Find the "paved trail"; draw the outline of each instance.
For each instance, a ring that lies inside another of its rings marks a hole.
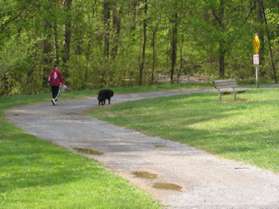
[[[74,151],[73,148],[93,148],[103,153],[103,155],[87,155],[87,157],[97,160],[108,168],[117,173],[139,187],[151,193],[153,197],[160,201],[165,208],[176,209],[279,209],[279,175],[237,162],[223,159],[185,145],[155,137],[150,137],[135,131],[115,126],[80,114],[85,110],[96,106],[96,98],[91,97],[78,101],[65,101],[54,107],[49,104],[39,104],[28,106],[17,107],[7,112],[7,117],[14,123],[28,132]],[[203,90],[180,90],[123,95],[118,95],[113,98],[113,103],[165,96],[169,96],[210,91],[205,89]],[[154,189],[153,184],[157,182],[172,183],[182,187],[181,191]],[[147,171],[158,175],[158,178],[151,180],[135,177],[133,171]]]

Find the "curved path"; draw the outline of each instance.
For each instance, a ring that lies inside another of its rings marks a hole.
[[[28,132],[71,150],[75,152],[76,148],[93,148],[101,153],[83,154],[88,157],[97,160],[108,168],[117,173],[139,187],[147,191],[160,201],[165,208],[176,209],[279,209],[279,175],[231,160],[225,160],[189,146],[156,137],[151,137],[135,131],[115,126],[82,114],[85,110],[96,106],[96,97],[90,97],[77,101],[62,101],[59,105],[54,107],[47,103],[17,107],[8,111],[6,116],[14,123]],[[211,91],[206,89],[186,90],[120,95],[113,97],[113,103],[150,98]],[[157,174],[157,178],[151,179],[136,177],[132,172],[141,171]],[[172,183],[175,190],[158,189],[153,187],[157,182]]]

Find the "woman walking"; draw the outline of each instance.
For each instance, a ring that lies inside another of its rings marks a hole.
[[[59,87],[64,85],[64,79],[61,72],[57,66],[55,65],[53,69],[51,71],[48,77],[48,82],[51,87],[52,97],[51,101],[53,105],[57,105],[56,104],[58,100],[58,97],[60,89],[61,88]]]

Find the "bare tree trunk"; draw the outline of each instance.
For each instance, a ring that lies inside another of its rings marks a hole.
[[[143,37],[142,50],[141,59],[139,67],[139,85],[142,85],[143,83],[144,68],[145,64],[146,45],[147,39],[147,15],[148,5],[147,0],[144,0],[144,12],[143,29]]]
[[[262,11],[263,7],[263,2],[261,0],[257,0],[257,6],[258,4],[257,11],[257,20],[260,24],[259,23],[258,32],[257,30],[260,40],[261,44],[260,53],[259,51],[260,57],[260,62],[262,66],[264,65],[265,61],[265,55],[264,57],[265,51],[265,41],[264,37],[265,31],[264,26],[265,24],[264,15]]]
[[[177,73],[177,83],[181,82],[180,81],[180,77],[183,69],[183,49],[184,39],[185,38],[181,37],[180,50],[180,64],[179,69]]]
[[[171,66],[170,79],[172,84],[174,81],[174,74],[176,65],[177,53],[177,40],[178,22],[178,16],[177,12],[175,12],[171,21],[172,25],[171,38]]]
[[[51,32],[52,27],[50,22],[48,21],[50,20],[45,19],[43,23],[44,33],[47,34],[45,39],[44,39],[42,43],[43,59],[43,86],[47,84],[47,79],[48,73],[52,64],[52,58],[51,54],[52,50],[51,35],[50,30]]]
[[[154,83],[155,71],[157,59],[156,43],[157,37],[157,26],[154,30],[153,28],[152,35],[152,68],[151,81],[152,85]]]
[[[97,10],[96,12],[97,8],[97,5],[93,5],[91,9],[91,14],[89,14],[88,24],[91,26],[90,30],[87,31],[87,37],[88,37],[87,39],[85,55],[87,60],[90,60],[91,58],[93,45],[95,44],[93,44],[94,32],[92,26],[94,23],[94,17],[96,16]]]
[[[110,42],[109,44],[110,34],[110,4],[109,0],[104,0],[103,5],[103,12],[104,28],[104,56],[107,58],[109,58],[110,52]]]
[[[223,36],[219,42],[219,76],[222,78],[226,77],[225,76],[225,44],[223,38]],[[225,7],[225,0],[221,0],[220,3],[219,18],[220,22],[220,26],[223,33],[224,33],[225,29],[224,23]]]
[[[65,74],[67,77],[68,73],[68,69],[67,62],[69,61],[70,55],[71,35],[72,37],[72,25],[71,14],[72,0],[65,0],[64,3],[64,9],[67,15],[65,22],[65,26],[64,41],[64,52],[63,61],[65,70]]]
[[[225,42],[223,38],[224,37],[221,37],[218,44],[219,49],[218,53],[219,71],[219,76],[220,78],[224,78],[225,76],[225,57],[226,51],[225,46]],[[226,32],[225,31],[224,17],[225,13],[225,0],[220,0],[220,4],[218,9],[218,13],[213,9],[212,8],[212,13],[215,18],[215,19],[219,26],[222,33]]]
[[[114,58],[116,57],[118,53],[119,43],[120,34],[121,26],[121,8],[119,9],[117,8],[117,4],[115,1],[113,9],[113,26],[114,30],[113,45],[111,55],[112,53],[112,58]]]
[[[224,44],[221,40],[219,43],[219,76],[220,78],[224,78],[225,76],[225,55]]]
[[[262,15],[264,20],[266,33],[267,35],[268,44],[269,48],[270,60],[271,60],[272,70],[273,78],[275,83],[278,83],[277,75],[274,61],[272,48],[271,44],[271,40],[270,33],[266,17],[265,13],[265,9],[263,0],[258,0],[260,8],[261,8]]]
[[[76,41],[75,54],[80,55],[82,54],[83,50],[83,34],[81,30],[77,32],[77,36],[78,36]]]
[[[55,64],[59,65],[60,61],[59,48],[59,41],[57,27],[57,22],[55,22],[54,27],[54,34],[55,50],[55,55],[56,59],[55,60]]]

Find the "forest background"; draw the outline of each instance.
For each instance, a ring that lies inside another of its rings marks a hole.
[[[231,78],[248,81],[254,78],[254,68],[252,62],[253,49],[252,44],[253,35],[258,32],[261,42],[260,57],[261,61],[260,72],[261,79],[277,82],[278,77],[279,49],[279,0],[0,0],[0,95],[39,93],[47,87],[47,76],[54,64],[58,64],[62,70],[66,79],[66,83],[73,89],[99,88],[105,86],[118,86],[156,83],[163,76],[167,76],[170,82],[176,82],[183,76],[205,76],[210,79],[221,78]]]

